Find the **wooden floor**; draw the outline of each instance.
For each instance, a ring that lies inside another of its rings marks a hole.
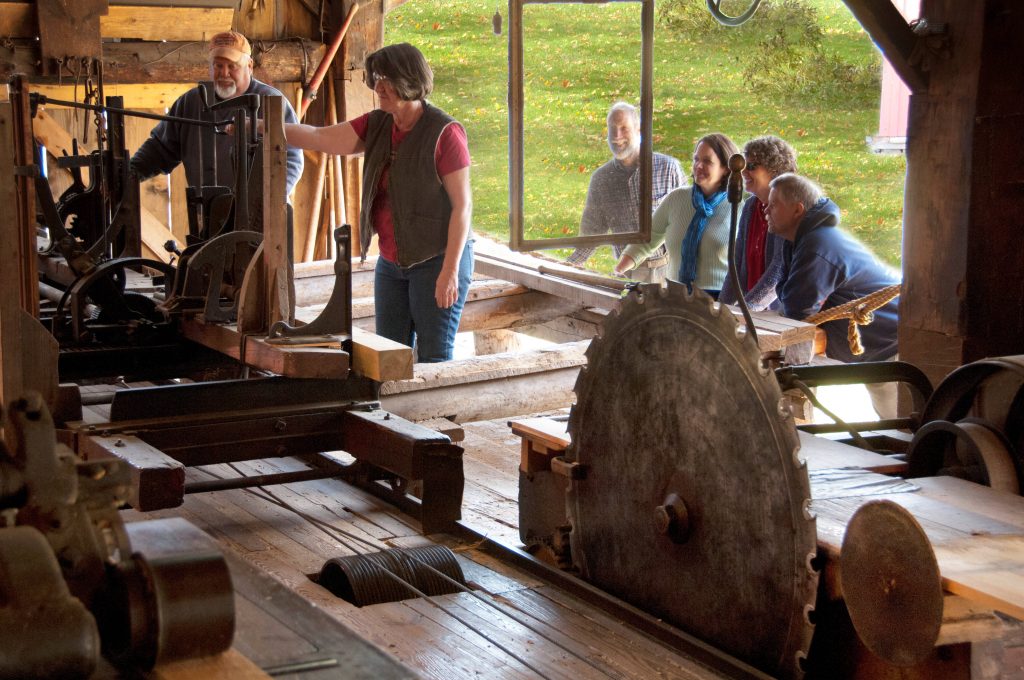
[[[449,679],[473,677],[502,678],[713,678],[719,675],[575,598],[543,584],[450,537],[432,536],[455,550],[472,592],[358,608],[332,595],[311,580],[328,558],[392,547],[409,547],[425,543],[417,522],[369,494],[334,479],[271,487],[268,492],[236,490],[188,496],[182,508],[145,515],[149,517],[182,516],[211,534],[232,553],[272,577],[424,677]],[[520,439],[512,436],[505,421],[465,424],[465,471],[467,480],[463,508],[464,522],[492,538],[517,545],[517,482]],[[294,469],[301,464],[289,458],[236,465],[239,472],[254,474]],[[226,465],[188,470],[190,481],[238,474]],[[238,644],[237,649],[260,666],[272,665],[268,648]],[[321,675],[304,674],[300,677],[338,677],[338,668]],[[310,517],[328,524],[329,531],[311,522]],[[138,514],[130,513],[128,519],[143,519]]]

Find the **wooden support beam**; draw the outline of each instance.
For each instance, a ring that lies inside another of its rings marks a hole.
[[[1018,133],[1024,120],[1024,100],[1019,96],[1024,82],[1020,69],[1007,67],[1015,59],[1016,36],[1024,30],[1024,5],[987,0],[965,3],[954,0],[930,0],[922,4],[922,15],[949,26],[952,57],[933,63],[928,92],[912,96],[909,109],[906,192],[904,208],[903,253],[904,292],[900,299],[899,357],[921,368],[935,385],[961,364],[986,357],[1024,353],[1024,314],[1019,295],[1024,286],[1024,251],[1020,247],[1020,193],[1024,177],[1019,159],[1024,155],[1024,138]]]
[[[580,341],[550,348],[519,353],[485,356],[434,364],[415,364],[415,377],[409,380],[386,382],[381,386],[381,402],[384,409],[411,420],[421,420],[443,417],[458,423],[507,417],[566,407],[574,402],[573,388],[580,368],[586,363],[585,353],[590,341]]]
[[[231,29],[234,16],[234,8],[170,7],[145,7],[111,6],[107,15],[100,19],[100,30],[104,38],[116,38],[140,40],[196,41],[204,42],[217,33]]]
[[[105,90],[120,83],[176,83],[194,86],[197,82],[210,79],[209,60],[205,41],[180,42],[103,42],[103,54]],[[302,45],[293,40],[272,42],[273,51],[257,57],[254,73],[258,79],[280,87],[282,83],[301,82],[303,77],[302,66],[304,58],[310,63],[317,63],[324,53],[324,45],[308,42]],[[39,57],[38,49],[31,45],[14,50],[9,58],[0,62],[0,76],[6,79],[15,73],[29,74],[34,81],[57,85],[59,80],[57,76],[44,76],[38,67]],[[0,3],[0,26],[4,20],[3,7],[15,3]],[[18,3],[18,7],[32,7]],[[0,35],[7,35],[0,27]]]
[[[912,92],[919,93],[928,90],[928,73],[922,70],[919,61],[915,63],[913,58],[915,47],[920,39],[913,31],[891,0],[843,0],[854,16],[867,32],[900,77]]]
[[[286,145],[284,131],[284,99],[278,96],[266,96],[261,99],[265,129],[263,144],[263,246],[265,295],[268,327],[279,321],[294,323],[294,293],[292,267],[292,236],[287,230],[286,191]]]
[[[185,466],[181,463],[135,436],[125,434],[95,435],[78,431],[76,446],[78,455],[87,461],[115,458],[124,461],[130,470],[131,487],[128,501],[134,509],[145,512],[179,506],[183,501],[185,478]]]

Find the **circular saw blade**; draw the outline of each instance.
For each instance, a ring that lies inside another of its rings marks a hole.
[[[670,282],[667,288],[645,286],[625,300],[617,314],[613,312],[587,352],[588,363],[576,383],[577,402],[568,420],[572,443],[566,458],[583,466],[585,478],[574,482],[568,496],[573,563],[587,580],[770,674],[800,676],[800,661],[809,646],[812,629],[807,618],[815,599],[817,575],[809,563],[816,550],[815,524],[807,510],[810,494],[806,469],[797,457],[798,435],[773,374],[762,367],[754,338],[740,337],[733,314],[699,290],[691,296],[684,286]]]

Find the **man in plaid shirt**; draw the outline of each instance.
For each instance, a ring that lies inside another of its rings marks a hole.
[[[625,102],[617,102],[610,108],[607,119],[608,142],[613,158],[595,171],[591,178],[581,221],[580,235],[631,232],[639,231],[639,180],[640,120],[637,108]],[[659,153],[652,153],[652,212],[670,191],[685,184],[685,178],[678,159]],[[665,277],[668,259],[664,244],[629,276],[642,282],[662,282]],[[594,253],[595,247],[580,247],[575,250],[566,261],[581,266]],[[616,258],[620,256],[624,246],[613,245]]]

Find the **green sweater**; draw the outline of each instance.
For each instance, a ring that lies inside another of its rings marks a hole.
[[[681,246],[687,229],[694,214],[691,195],[693,187],[687,186],[675,190],[667,195],[652,217],[652,237],[649,243],[631,244],[624,251],[624,255],[628,255],[637,263],[641,263],[664,242],[669,255],[668,278],[677,280],[682,260]],[[699,246],[695,286],[703,289],[720,290],[726,277],[728,257],[729,219],[730,204],[723,200],[716,208],[709,220]]]

